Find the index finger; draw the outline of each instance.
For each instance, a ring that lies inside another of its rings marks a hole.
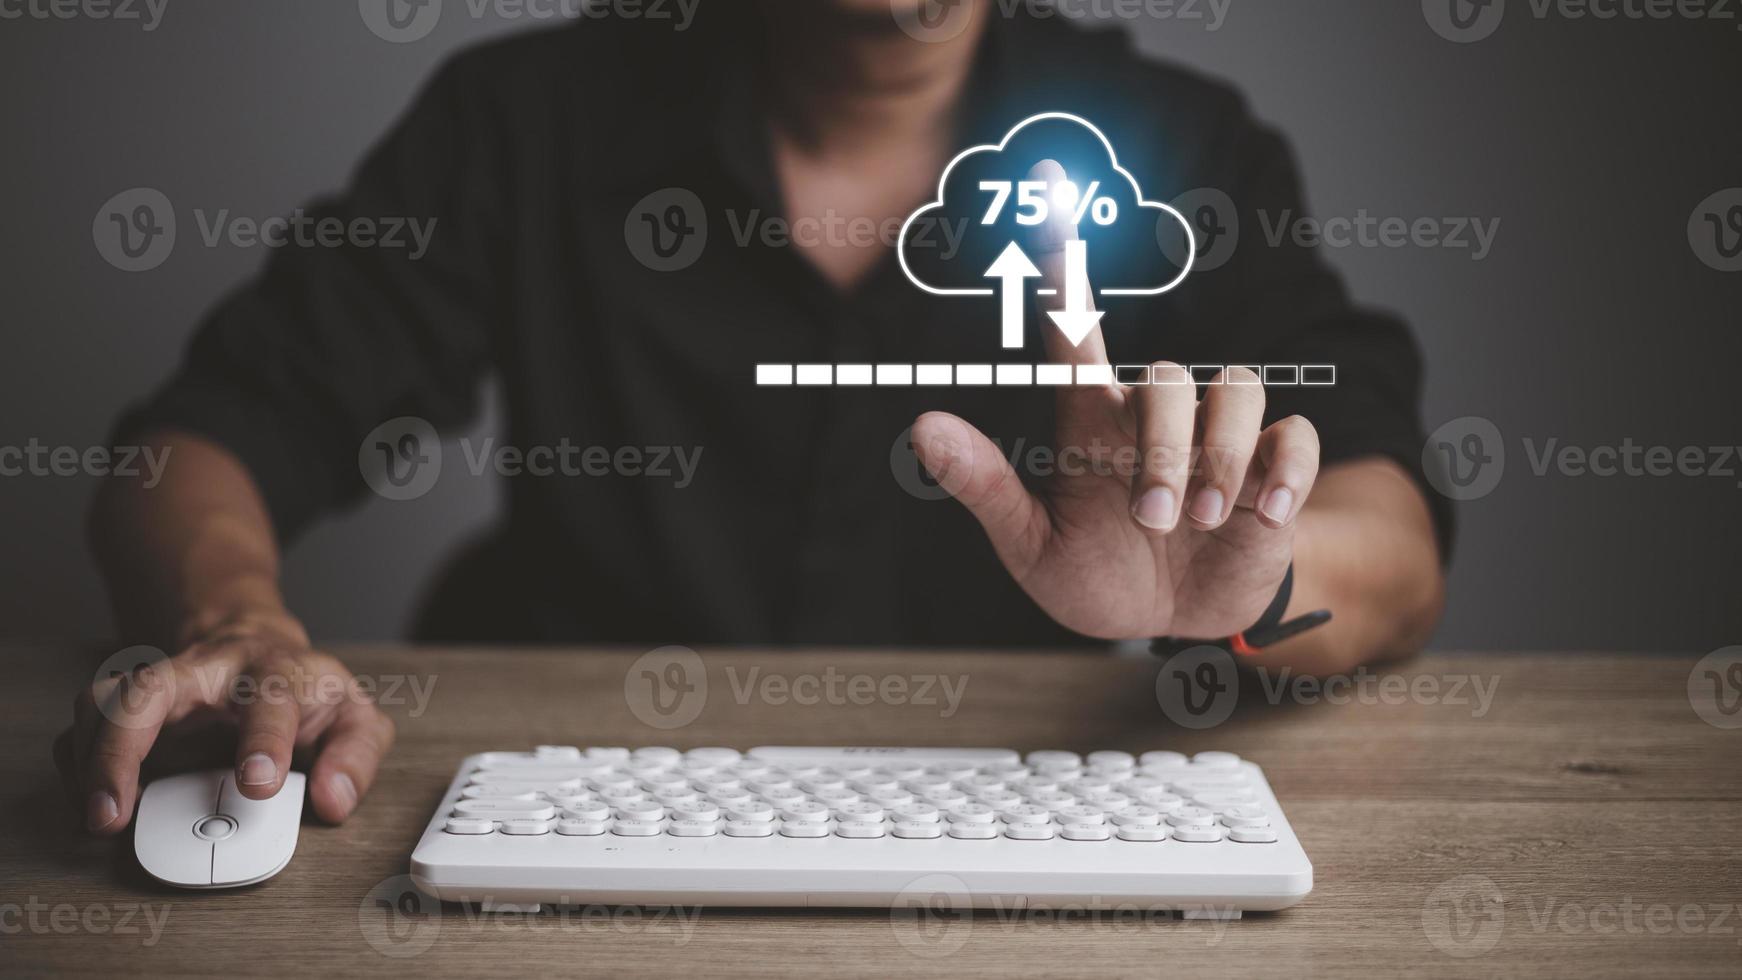
[[[1087,275],[1087,253],[1067,202],[1055,199],[1056,188],[1069,178],[1061,164],[1048,158],[1031,167],[1026,180],[1045,183],[1046,217],[1031,233],[1030,242],[1034,263],[1041,273],[1037,302],[1046,351],[1051,362],[1078,365],[1105,365],[1109,363],[1099,322],[1100,318]],[[1078,342],[1073,344],[1066,332],[1085,331]]]

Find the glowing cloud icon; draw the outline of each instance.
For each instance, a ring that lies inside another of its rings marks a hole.
[[[1192,271],[1197,251],[1194,229],[1184,215],[1167,203],[1145,200],[1135,176],[1120,164],[1110,141],[1096,126],[1078,115],[1048,111],[1022,120],[997,143],[974,146],[956,155],[940,175],[936,199],[910,214],[902,225],[896,253],[904,275],[922,291],[939,296],[1002,296],[1004,347],[1022,347],[1023,282],[1040,275],[1017,241],[1048,221],[1048,214],[1062,212],[1084,233],[1062,243],[1067,268],[1064,309],[1052,314],[1054,324],[1076,345],[1100,319],[1080,283],[1102,279],[1088,274],[1091,247],[1103,257],[1134,251],[1131,242],[1143,242],[1162,260],[1154,229],[1165,220],[1179,225],[1185,262],[1174,272],[1171,262],[1147,281],[1129,285],[1116,274],[1117,284],[1094,290],[1101,296],[1155,296],[1176,289]],[[947,256],[934,250],[920,257],[935,227],[953,225],[965,229],[955,236],[969,245]],[[1115,225],[1139,221],[1145,233],[1117,239]],[[1036,170],[1035,165],[1049,159],[1064,161],[1062,166]],[[971,214],[953,195],[972,196]],[[1140,217],[1154,211],[1152,222]],[[982,263],[995,254],[989,267]]]

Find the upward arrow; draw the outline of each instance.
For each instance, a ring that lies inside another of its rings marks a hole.
[[[1002,344],[1004,348],[1021,348],[1023,344],[1023,310],[1022,279],[1041,276],[1040,271],[1013,240],[987,270],[985,277],[1001,279],[1001,302]]]
[[[1098,324],[1104,313],[1089,308],[1088,283],[1086,271],[1086,242],[1080,239],[1065,241],[1065,260],[1064,309],[1048,312],[1051,319],[1073,346],[1077,346]]]

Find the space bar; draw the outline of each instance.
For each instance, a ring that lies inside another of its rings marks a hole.
[[[914,747],[828,747],[806,746],[760,746],[750,750],[749,757],[762,762],[779,765],[804,764],[841,766],[855,763],[879,765],[894,762],[910,762],[923,765],[957,764],[977,766],[1021,762],[1015,750],[988,748]]]

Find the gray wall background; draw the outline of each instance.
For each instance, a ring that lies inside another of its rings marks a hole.
[[[1294,138],[1317,216],[1470,217],[1501,221],[1492,255],[1424,248],[1345,248],[1331,255],[1362,300],[1404,313],[1419,332],[1429,363],[1428,427],[1467,415],[1491,419],[1505,439],[1505,474],[1492,494],[1463,505],[1449,611],[1434,646],[1451,649],[1708,649],[1742,641],[1742,474],[1658,477],[1534,475],[1524,444],[1711,446],[1742,443],[1735,362],[1742,349],[1742,273],[1716,272],[1697,258],[1686,228],[1697,204],[1723,188],[1742,187],[1742,132],[1734,99],[1742,86],[1742,21],[1576,20],[1513,0],[1492,37],[1460,45],[1436,35],[1416,0],[1228,0],[1221,23],[1205,20],[1145,15],[1122,21],[1146,49],[1238,82],[1258,112]],[[265,219],[336,187],[445,53],[488,36],[549,25],[448,1],[435,31],[415,43],[388,44],[365,27],[356,2],[169,0],[156,30],[117,20],[0,20],[0,181],[7,203],[0,233],[5,356],[0,357],[0,445],[100,445],[115,414],[168,372],[199,314],[262,263],[264,249],[204,248],[189,216],[196,207]],[[399,637],[425,577],[455,542],[490,520],[500,489],[488,480],[447,479],[415,503],[373,502],[318,529],[288,557],[286,589],[322,641]],[[85,477],[0,477],[0,637],[102,638],[112,627],[82,541],[82,514],[96,481]],[[165,192],[184,224],[173,256],[152,272],[123,274],[98,257],[90,223],[111,194],[141,185]]]

